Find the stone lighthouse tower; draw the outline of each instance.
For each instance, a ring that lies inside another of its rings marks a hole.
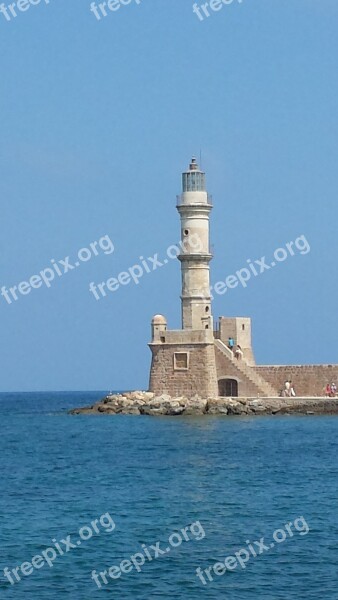
[[[197,394],[206,398],[218,396],[218,390],[211,304],[209,273],[209,264],[212,257],[209,248],[209,219],[211,206],[205,186],[205,174],[200,170],[194,157],[187,171],[183,173],[183,193],[178,197],[177,208],[180,215],[181,227],[181,252],[178,258],[181,264],[182,288],[181,294],[182,330],[168,330],[166,318],[158,313],[152,320],[152,339],[149,345],[152,353],[149,390],[159,395],[165,393],[171,396],[186,396],[191,397]]]
[[[212,318],[209,268],[212,257],[210,250],[209,234],[212,205],[206,189],[205,174],[199,167],[195,158],[192,158],[188,170],[182,174],[182,193],[177,199],[177,209],[180,216],[181,234],[181,250],[178,256],[181,266],[182,289],[181,296],[182,329],[172,331],[168,326],[165,316],[158,314],[153,317],[151,325],[151,339],[150,346],[152,357],[149,389],[157,395],[167,394],[173,397],[185,396],[189,398],[197,395],[205,399],[211,399],[220,396],[273,397],[278,393],[264,377],[266,367],[262,367],[262,376],[255,364],[251,343],[251,319],[243,317],[221,317],[214,328]],[[228,343],[231,337],[242,350],[242,360],[237,359]]]
[[[206,191],[205,174],[199,168],[195,158],[193,158],[187,171],[182,174],[182,195],[178,197],[177,209],[180,215],[181,223],[181,239],[183,251],[178,257],[181,263],[182,285],[182,329],[198,330],[213,329],[211,310],[209,264],[212,257],[209,247],[209,216],[212,208]]]

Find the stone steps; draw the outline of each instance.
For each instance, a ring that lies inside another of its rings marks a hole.
[[[262,395],[266,397],[274,397],[278,396],[277,391],[251,367],[247,365],[244,360],[237,360],[234,356],[232,351],[219,339],[215,339],[215,345],[218,350],[223,353],[236,369],[249,380],[251,384],[255,386],[257,390],[257,395]]]

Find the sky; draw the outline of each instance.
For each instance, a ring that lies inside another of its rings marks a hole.
[[[192,154],[201,157],[214,207],[211,216],[211,240],[214,256],[210,266],[213,285],[265,256],[270,265],[275,251],[300,238],[308,243],[306,254],[294,247],[294,254],[276,253],[285,259],[225,293],[214,295],[213,316],[251,316],[256,360],[259,364],[338,363],[337,271],[338,169],[338,6],[336,0],[236,0],[200,20],[190,0],[134,0],[98,20],[86,0],[43,0],[14,17],[0,13],[1,92],[0,97],[0,287],[6,289],[33,280],[33,288],[22,285],[16,299],[0,295],[1,360],[0,391],[97,390],[147,389],[151,356],[149,348],[151,317],[158,312],[167,316],[169,328],[180,328],[180,263],[173,259],[154,270],[150,257],[166,258],[167,249],[180,240],[180,227],[175,198],[181,191],[181,172],[187,168]],[[103,283],[138,264],[145,259],[144,275],[96,299],[88,285]],[[39,282],[31,277],[42,272],[49,284]]]

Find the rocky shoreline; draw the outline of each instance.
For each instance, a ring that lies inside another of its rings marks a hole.
[[[203,399],[198,396],[189,399],[185,397],[173,398],[165,394],[157,396],[150,392],[135,391],[121,394],[108,395],[103,399],[90,407],[78,408],[68,411],[73,415],[89,414],[102,415],[114,415],[118,414],[133,415],[165,416],[194,415],[287,415],[293,414],[308,415],[338,414],[338,398],[311,397],[295,398],[215,398]]]

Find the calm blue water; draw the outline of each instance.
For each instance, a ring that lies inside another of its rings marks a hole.
[[[0,438],[1,478],[0,511],[0,597],[29,600],[69,598],[83,600],[104,598],[133,599],[187,599],[271,600],[278,599],[337,600],[338,530],[338,419],[334,417],[234,418],[179,418],[67,416],[66,409],[90,403],[104,395],[99,392],[88,394],[0,394],[1,433]],[[293,536],[249,560],[245,569],[239,567],[220,576],[209,571],[214,580],[204,586],[196,574],[196,568],[206,569],[264,536],[264,544],[269,546],[274,532],[302,515],[311,530],[305,535],[304,521],[298,522]],[[134,569],[98,588],[91,576],[92,570],[103,571],[142,550],[142,543],[148,548],[160,541],[162,550],[167,549],[170,535],[200,520],[189,540],[153,561],[146,560],[139,573]],[[12,586],[3,575],[4,567],[12,569],[32,559],[48,547],[70,535],[73,543],[79,540],[79,530],[106,513],[100,532],[56,559],[52,568],[44,565]]]

